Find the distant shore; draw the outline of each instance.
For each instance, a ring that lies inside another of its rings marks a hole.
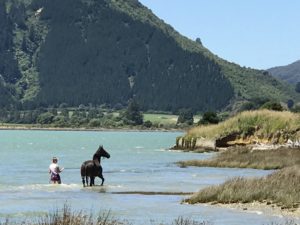
[[[76,127],[73,128],[69,127],[62,128],[60,127],[46,127],[31,125],[33,126],[27,125],[23,125],[18,124],[14,125],[0,125],[0,130],[19,130],[48,131],[93,131],[97,132],[110,131],[139,132],[185,132],[184,130],[180,129],[170,129],[160,128],[152,129],[132,128],[101,128],[96,128]]]

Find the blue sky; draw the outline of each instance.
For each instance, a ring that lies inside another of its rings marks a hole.
[[[194,40],[199,36],[204,45],[215,54],[229,61],[237,63],[244,66],[260,69],[265,69],[276,66],[286,65],[300,59],[300,0],[141,0],[139,1],[153,11],[152,12],[169,24],[182,34]]]

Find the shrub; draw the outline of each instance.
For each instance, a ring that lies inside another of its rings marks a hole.
[[[189,125],[192,125],[194,121],[193,114],[192,110],[190,109],[182,109],[179,111],[179,115],[177,120],[177,124],[181,124],[185,123]]]
[[[199,122],[199,124],[217,124],[219,123],[219,119],[216,113],[214,112],[205,112],[203,115],[202,119]]]
[[[53,122],[54,116],[53,114],[49,112],[45,112],[45,113],[40,114],[37,119],[37,122],[41,124],[51,124]]]
[[[283,111],[283,108],[280,103],[276,102],[268,101],[270,102],[267,102],[261,106],[261,109],[267,109],[277,111]]]
[[[92,119],[90,120],[88,125],[91,127],[98,127],[102,124],[101,123],[100,119]]]
[[[148,120],[144,122],[143,126],[148,128],[152,127],[152,122]]]

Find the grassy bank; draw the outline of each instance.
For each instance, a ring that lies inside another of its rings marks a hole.
[[[270,204],[275,204],[283,208],[298,208],[300,201],[300,148],[296,149],[284,148],[268,150],[254,150],[247,147],[236,147],[234,148],[229,148],[216,154],[213,158],[205,160],[195,160],[178,162],[178,166],[185,167],[189,166],[212,167],[249,168],[262,169],[281,169],[266,177],[253,179],[235,178],[227,181],[223,184],[206,188],[200,191],[185,201],[191,204],[213,202],[224,204],[235,203],[241,203],[260,202]],[[257,143],[276,144],[283,144],[290,140],[295,141],[300,139],[300,114],[288,112],[278,112],[265,110],[244,112],[217,125],[203,126],[193,128],[186,133],[186,138],[202,138],[210,140],[226,140],[233,144],[245,144],[245,145]]]
[[[249,111],[243,112],[234,117],[227,120],[217,125],[201,126],[196,127],[189,130],[186,135],[187,138],[195,138],[200,137],[208,139],[218,139],[233,134],[237,134],[239,138],[246,140],[248,137],[252,136],[254,141],[256,139],[265,142],[269,141],[273,137],[281,131],[284,135],[280,136],[278,142],[284,142],[288,138],[300,138],[300,133],[296,131],[298,131],[300,127],[300,114],[288,112],[280,112],[265,110],[260,110],[258,111]]]
[[[177,164],[182,167],[192,166],[207,167],[220,167],[241,168],[268,169],[279,169],[290,166],[295,165],[300,165],[300,149],[289,149],[283,148],[272,150],[253,150],[245,148],[232,148],[225,151],[219,153],[214,157],[210,159],[204,160],[199,160],[181,161]]]
[[[253,179],[237,178],[232,179],[220,185],[206,188],[195,194],[190,198],[184,201],[192,204],[199,203],[215,202],[222,203],[247,203],[255,201],[270,204],[275,204],[284,208],[295,208],[299,207],[300,201],[300,165],[285,168],[274,173],[266,177]]]

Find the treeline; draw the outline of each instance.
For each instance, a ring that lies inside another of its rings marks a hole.
[[[157,128],[161,126],[160,124],[154,124],[149,121],[144,121],[143,115],[137,102],[131,100],[126,108],[121,110],[113,110],[101,107],[94,107],[81,105],[75,108],[69,108],[64,104],[59,108],[41,108],[34,110],[26,110],[10,109],[0,108],[0,122],[11,124],[37,124],[52,127],[69,127],[78,128],[82,127],[89,128],[111,128],[134,127]]]

